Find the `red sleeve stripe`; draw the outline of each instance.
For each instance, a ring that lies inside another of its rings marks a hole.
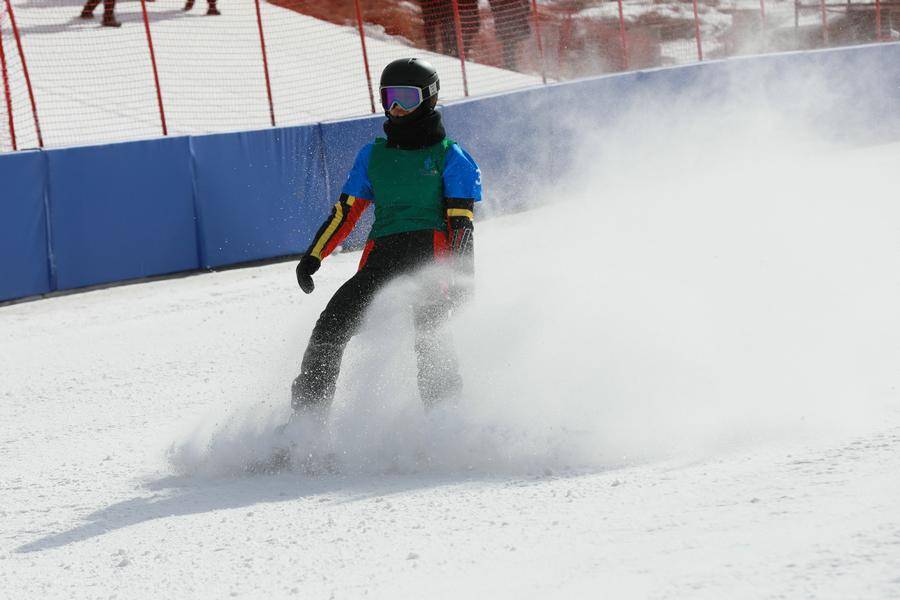
[[[348,196],[343,203],[342,217],[336,225],[336,228],[325,243],[321,253],[321,259],[332,253],[337,246],[346,239],[355,226],[361,215],[365,210],[369,206],[370,202],[364,199]]]

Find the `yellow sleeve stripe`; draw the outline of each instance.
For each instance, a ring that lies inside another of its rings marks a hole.
[[[317,241],[311,252],[314,257],[321,259],[321,253],[327,243],[339,226],[343,219],[343,207],[341,202],[335,203],[335,214],[329,225],[322,235]]]
[[[447,210],[447,217],[466,217],[472,220],[474,216],[472,210],[464,209],[452,208]]]

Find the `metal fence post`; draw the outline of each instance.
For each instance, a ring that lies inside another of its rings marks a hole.
[[[358,27],[360,38],[365,71],[367,81],[370,100],[371,110],[373,114],[376,112],[371,74],[366,45],[363,23],[362,13],[359,0],[354,0]]]
[[[156,60],[149,23],[148,15],[146,7],[146,0],[141,0],[142,13],[149,50],[159,109],[163,135],[168,136],[166,120],[159,80]]]
[[[538,9],[537,0],[532,0],[532,6],[533,18],[537,40],[538,50],[541,69],[542,83],[547,84],[546,71],[546,67],[541,34],[540,19]]]
[[[274,127],[276,124],[274,110],[273,98],[270,80],[265,40],[262,22],[260,4],[259,0],[255,0],[255,5],[258,27],[263,64],[264,75],[267,93],[271,125]]]
[[[697,0],[693,0],[693,9],[695,28],[695,34],[697,49],[698,60],[701,61],[703,60],[701,36],[699,19],[698,10],[698,4]]]
[[[2,76],[4,91],[4,95],[7,109],[8,123],[8,128],[11,140],[12,151],[18,150],[17,146],[13,113],[10,89],[5,51],[3,46],[2,33],[2,29],[0,29],[0,72]]]
[[[881,11],[881,5],[880,0],[875,0],[876,14],[876,41],[882,41]]]
[[[465,50],[463,41],[461,20],[459,8],[458,0],[452,0],[452,5],[454,16],[454,20],[458,51],[461,65],[461,69],[463,84],[464,96],[468,97],[469,93],[468,88],[465,64]]]
[[[627,37],[624,18],[623,5],[623,0],[618,0],[619,21],[620,39],[622,54],[622,62],[623,70],[628,70],[629,66],[628,53]]]
[[[825,46],[829,46],[829,36],[826,4],[825,0],[820,0],[821,11],[822,21],[822,32],[823,42]]]
[[[44,144],[35,99],[25,56],[19,32],[10,0],[6,0],[7,11],[10,17],[11,24],[21,63],[31,106],[39,148],[44,148]]]

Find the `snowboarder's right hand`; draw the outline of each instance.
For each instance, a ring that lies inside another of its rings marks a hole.
[[[312,255],[306,254],[301,259],[296,268],[296,275],[298,283],[301,289],[307,294],[311,293],[315,287],[312,276],[320,267],[321,261]]]

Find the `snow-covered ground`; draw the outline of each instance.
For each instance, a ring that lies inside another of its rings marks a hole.
[[[49,146],[78,145],[162,136],[160,116],[140,2],[118,1],[115,15],[124,24],[119,30],[99,26],[102,5],[93,20],[78,19],[81,2],[14,0],[13,4],[34,89],[45,143]],[[198,2],[192,12],[183,12],[184,0],[157,0],[147,5],[169,134],[189,134],[263,128],[271,126],[254,1],[220,1],[221,16],[205,17],[206,2]],[[359,35],[355,28],[338,26],[263,2],[259,5],[265,34],[276,124],[291,125],[372,113]],[[377,81],[382,68],[391,60],[412,55],[428,58],[442,75],[442,102],[464,97],[460,60],[409,47],[389,37],[367,37],[367,48],[378,110]],[[9,21],[1,15],[2,37],[9,61],[16,130],[20,149],[38,146],[22,69],[18,60]],[[469,93],[473,95],[509,90],[541,83],[537,77],[474,63],[466,63]],[[4,125],[0,134],[0,151],[11,150],[3,104]]]
[[[535,189],[534,196],[570,199],[478,225],[477,297],[450,322],[467,387],[461,405],[424,415],[418,405],[408,315],[403,309],[409,280],[388,289],[348,351],[327,441],[341,464],[338,474],[239,475],[240,465],[273,444],[272,428],[287,415],[288,387],[316,317],[334,290],[354,271],[357,253],[328,258],[309,297],[297,290],[291,262],[131,285],[0,307],[0,588],[8,598],[154,598],[289,597],[316,598],[895,598],[900,596],[900,322],[900,209],[892,191],[900,144],[861,149],[833,148],[779,134],[773,119],[739,119],[743,129],[706,113],[690,132],[624,126],[618,153],[586,154],[555,194]]]

